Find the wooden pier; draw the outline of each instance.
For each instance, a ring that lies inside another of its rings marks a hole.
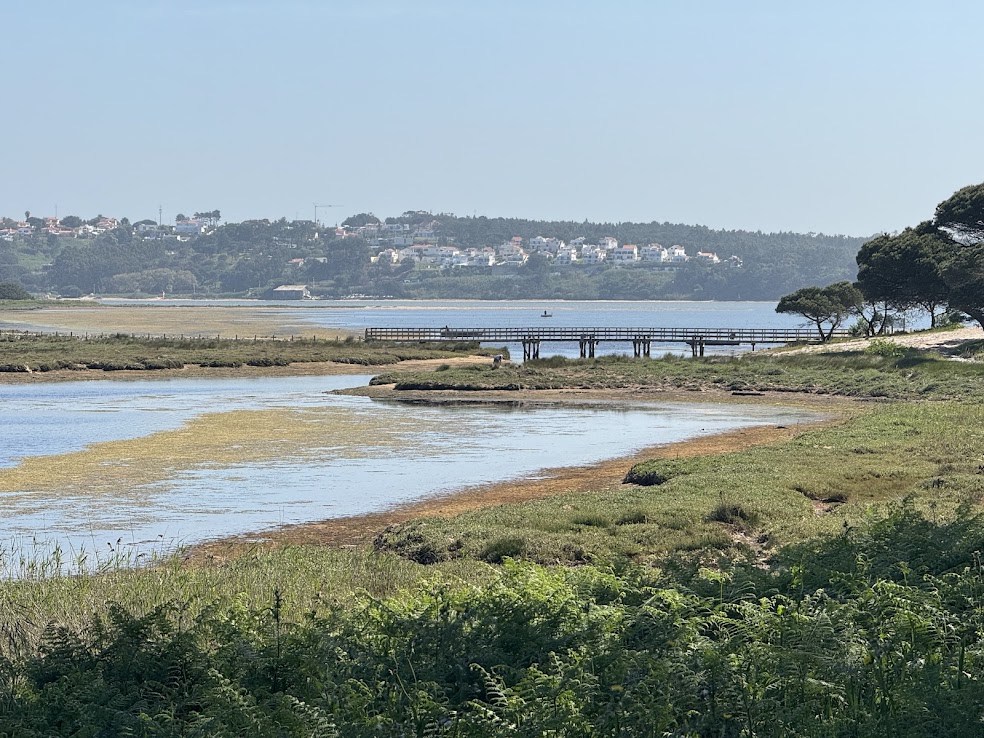
[[[578,342],[581,358],[594,358],[597,346],[602,342],[631,343],[635,357],[650,357],[652,344],[681,343],[690,345],[693,356],[704,356],[705,347],[750,345],[753,351],[757,345],[772,345],[796,343],[818,343],[819,339],[817,332],[811,329],[780,329],[642,328],[561,327],[497,328],[463,328],[446,326],[442,328],[366,328],[365,341],[413,342],[469,341],[483,343],[518,343],[522,345],[524,360],[539,359],[541,342]],[[845,337],[849,335],[847,331],[834,331],[833,337]]]

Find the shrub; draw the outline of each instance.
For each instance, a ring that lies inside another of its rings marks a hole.
[[[753,524],[757,521],[758,517],[756,513],[745,508],[738,504],[721,502],[709,513],[706,519],[710,522],[719,522],[731,525],[736,525]]]
[[[142,361],[146,369],[152,370],[175,369],[184,369],[184,362],[175,359],[165,358],[161,358],[159,359],[146,359]]]
[[[572,517],[572,522],[576,525],[592,527],[608,527],[612,524],[610,518],[600,513],[582,513]]]
[[[647,512],[640,508],[634,510],[628,511],[616,520],[616,525],[621,526],[621,525],[644,524],[649,521]]]
[[[524,539],[520,537],[512,536],[497,539],[488,543],[481,552],[479,558],[489,563],[496,564],[500,564],[507,558],[520,558],[526,549],[526,543]]]
[[[688,460],[651,460],[633,465],[623,479],[623,483],[644,486],[658,486],[668,482],[675,477],[690,473],[693,469],[693,462]]]
[[[146,368],[143,363],[123,361],[98,361],[89,364],[89,368],[106,371],[142,370]]]
[[[902,346],[892,341],[884,339],[873,339],[865,349],[864,353],[868,355],[895,358],[901,357],[905,355],[906,349]]]
[[[0,300],[22,301],[34,299],[32,295],[19,284],[12,282],[0,282]]]
[[[261,357],[247,360],[246,364],[249,366],[260,367],[287,366],[291,363],[286,359],[282,357]]]

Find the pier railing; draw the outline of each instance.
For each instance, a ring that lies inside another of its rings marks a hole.
[[[818,331],[812,329],[688,328],[633,327],[493,327],[475,328],[446,326],[423,328],[366,328],[365,340],[405,342],[440,341],[520,342],[524,340],[567,342],[590,338],[601,341],[630,341],[646,338],[654,342],[689,342],[704,339],[705,343],[720,341],[744,344],[781,344],[819,341]],[[844,337],[850,334],[846,331],[834,331],[834,337]]]
[[[602,342],[632,342],[635,356],[650,356],[652,343],[684,343],[690,346],[694,356],[703,356],[706,346],[751,345],[753,350],[759,344],[784,344],[820,341],[817,331],[810,329],[750,328],[570,327],[456,327],[446,326],[422,328],[401,327],[387,328],[366,328],[365,341],[416,342],[465,341],[522,344],[524,359],[539,358],[540,342],[578,342],[581,357],[594,357],[596,345]],[[834,331],[831,337],[841,338],[849,335],[848,331]]]

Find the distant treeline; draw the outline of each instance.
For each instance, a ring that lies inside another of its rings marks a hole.
[[[428,298],[735,299],[775,299],[800,287],[856,279],[855,256],[865,239],[845,236],[713,230],[705,227],[665,223],[584,223],[408,213],[387,222],[434,222],[435,239],[464,247],[496,245],[517,235],[527,239],[538,235],[570,241],[582,236],[589,242],[611,235],[622,243],[680,245],[693,255],[699,250],[716,252],[723,260],[737,255],[742,266],[688,263],[671,273],[641,264],[621,268],[610,264],[557,266],[540,257],[520,267],[469,268],[452,270],[425,269],[409,264],[370,264],[370,256],[382,249],[356,237],[339,237],[310,221],[258,220],[222,224],[209,233],[187,241],[143,239],[127,224],[86,241],[41,233],[0,243],[0,281],[14,281],[35,292],[53,291],[70,297],[90,293],[133,294],[266,295],[272,287],[286,283],[305,283],[314,295],[339,296],[355,293],[411,298]]]

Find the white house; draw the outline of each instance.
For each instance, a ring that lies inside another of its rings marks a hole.
[[[578,256],[577,251],[572,247],[567,245],[567,247],[559,249],[555,258],[555,263],[559,265],[569,265],[578,262]]]
[[[658,243],[653,243],[642,247],[640,250],[640,259],[645,262],[663,262],[669,260],[669,255],[666,249]]]
[[[698,251],[696,257],[699,260],[707,262],[707,263],[716,264],[720,263],[720,258],[714,252],[710,252]]]
[[[668,261],[674,263],[680,263],[688,261],[689,259],[684,248],[678,245],[673,245],[668,250]]]
[[[515,237],[508,242],[504,242],[496,249],[499,256],[503,259],[521,254],[526,254],[522,246],[522,239]]]
[[[618,248],[619,244],[618,240],[613,237],[609,236],[605,236],[600,239],[598,243],[599,247],[607,251],[610,251]]]
[[[603,262],[606,258],[608,252],[597,245],[586,245],[582,247],[581,256],[581,260],[586,264],[595,264]]]
[[[195,236],[205,233],[206,225],[204,221],[194,219],[178,220],[173,231],[178,235]]]
[[[612,261],[618,263],[633,263],[639,260],[639,254],[637,245],[625,245],[614,248],[609,252],[609,256]]]
[[[400,255],[398,251],[392,248],[381,251],[375,258],[375,263],[395,264],[400,261]]]
[[[273,290],[276,299],[304,299],[310,297],[310,293],[305,285],[281,285]]]

